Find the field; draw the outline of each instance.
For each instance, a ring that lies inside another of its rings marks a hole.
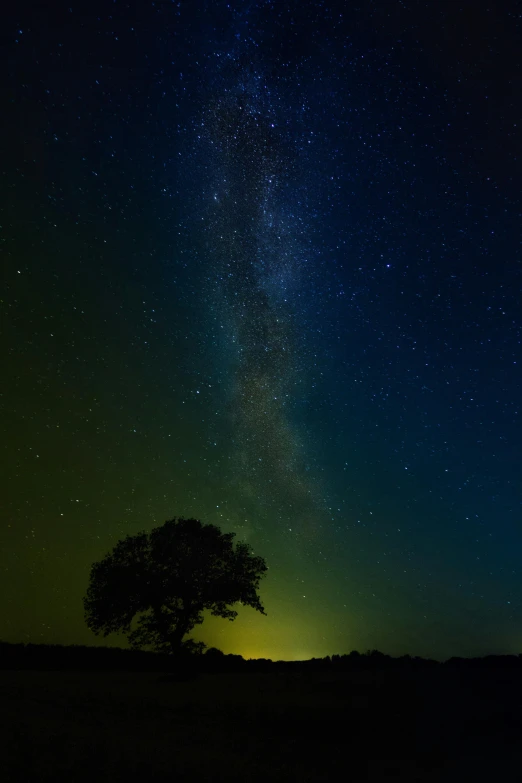
[[[133,673],[2,671],[0,675],[0,702],[2,749],[0,760],[1,781],[97,781],[261,781],[423,781],[522,781],[522,720],[521,713],[522,677],[517,673],[460,674],[453,672],[252,673],[204,674],[189,682],[163,681],[159,674]]]

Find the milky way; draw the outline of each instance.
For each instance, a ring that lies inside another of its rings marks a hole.
[[[254,501],[258,509],[269,510],[282,521],[291,519],[304,532],[310,532],[311,515],[320,511],[316,479],[309,472],[309,459],[293,416],[295,398],[306,397],[307,374],[297,335],[301,327],[298,297],[306,267],[303,211],[294,193],[297,189],[296,170],[300,165],[297,139],[290,139],[283,123],[290,110],[282,111],[277,88],[268,84],[261,65],[244,64],[249,58],[234,56],[220,69],[216,97],[203,116],[211,164],[214,208],[208,231],[208,256],[213,272],[209,282],[215,289],[214,306],[229,362],[228,381],[231,393],[229,418],[233,445],[233,482],[247,503]]]

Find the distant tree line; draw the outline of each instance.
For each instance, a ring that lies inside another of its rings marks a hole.
[[[184,652],[178,655],[112,647],[93,647],[77,645],[59,645],[0,642],[0,670],[46,670],[167,672],[190,671],[194,673],[243,672],[268,672],[347,671],[418,670],[450,669],[460,671],[492,669],[514,669],[522,671],[522,655],[492,655],[479,658],[462,658],[454,657],[442,663],[435,660],[409,656],[393,657],[376,650],[361,653],[354,651],[348,654],[329,656],[302,661],[273,661],[269,659],[244,659],[241,655],[225,654],[216,648],[211,647],[204,653],[192,654]]]

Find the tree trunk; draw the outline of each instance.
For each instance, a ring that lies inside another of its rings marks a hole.
[[[188,618],[183,618],[185,619],[180,620],[174,629],[170,634],[170,641],[173,653],[175,654],[180,652],[182,648],[183,639],[188,631],[189,622]]]
[[[179,654],[182,649],[183,639],[191,626],[192,611],[190,607],[185,608],[175,626],[173,628],[163,611],[163,607],[158,605],[154,607],[154,614],[158,628],[165,642],[169,644],[171,648],[172,654]]]

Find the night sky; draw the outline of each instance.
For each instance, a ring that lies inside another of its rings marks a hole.
[[[436,657],[522,652],[522,271],[521,266],[522,16],[517,2],[383,0],[331,3],[314,0],[95,2],[80,4],[21,4],[4,19],[1,141],[2,345],[1,639],[12,641],[120,645],[123,638],[98,639],[84,624],[82,601],[91,565],[127,534],[148,530],[175,516],[193,516],[246,539],[270,566],[260,592],[268,616],[244,608],[235,622],[210,618],[194,637],[244,657],[301,658],[369,649]]]

